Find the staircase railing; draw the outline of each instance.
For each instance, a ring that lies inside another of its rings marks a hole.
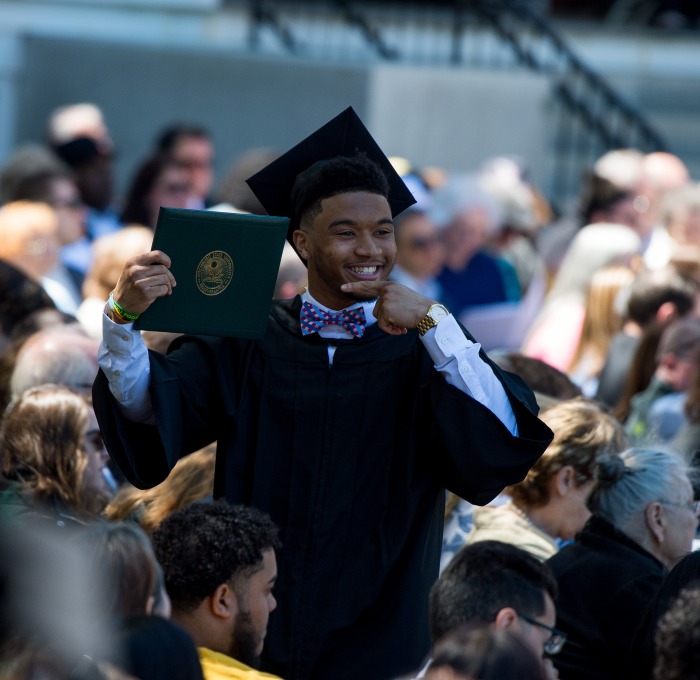
[[[533,5],[535,0],[447,0],[425,3],[357,2],[334,0],[301,3],[282,0],[251,0],[251,49],[259,48],[262,32],[271,31],[283,49],[294,54],[319,58],[332,54],[339,58],[468,66],[507,69],[524,68],[546,76],[552,84],[554,133],[552,185],[544,190],[555,205],[561,206],[576,194],[583,173],[601,154],[610,149],[635,147],[643,151],[662,150],[666,147],[664,140],[639,111],[622,97],[575,53],[542,12]],[[323,21],[333,30],[308,31],[308,24]],[[343,26],[348,44],[342,44]]]

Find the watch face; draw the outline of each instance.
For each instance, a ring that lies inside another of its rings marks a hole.
[[[437,322],[438,322],[447,317],[449,314],[448,310],[444,306],[437,304],[435,304],[430,307],[428,314]]]

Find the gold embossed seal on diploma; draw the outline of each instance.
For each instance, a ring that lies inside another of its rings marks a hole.
[[[233,261],[229,254],[221,250],[216,250],[208,253],[201,259],[196,271],[196,283],[200,292],[208,296],[213,296],[222,293],[229,285],[233,277],[234,266]]]
[[[265,334],[282,251],[289,222],[289,218],[173,208],[161,208],[151,248],[166,253],[171,261],[171,271],[177,283],[169,295],[158,298],[134,323],[137,329],[210,336],[252,338],[261,338]]]

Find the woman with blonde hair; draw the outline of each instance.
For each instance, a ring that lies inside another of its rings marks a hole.
[[[92,242],[93,260],[84,280],[82,291],[84,299],[77,312],[76,316],[83,327],[91,337],[102,338],[102,317],[109,294],[115,287],[125,263],[129,258],[150,251],[153,238],[153,231],[145,226],[129,225],[115,232],[103,236]]]
[[[613,336],[621,330],[623,325],[623,316],[618,310],[618,299],[620,292],[631,284],[635,276],[634,272],[629,266],[616,264],[602,268],[593,275],[587,291],[584,306],[584,319],[580,337],[576,349],[567,369],[567,373],[574,383],[580,386],[585,396],[591,397],[597,392],[598,377],[604,365]]]
[[[59,527],[69,523],[83,524],[99,515],[108,498],[108,489],[103,473],[108,458],[92,408],[85,398],[65,387],[48,384],[29,389],[23,393],[8,406],[0,427],[0,459],[3,478],[2,506],[14,514],[30,513],[55,519]]]
[[[109,520],[131,519],[136,521],[149,533],[156,529],[164,519],[174,512],[194,502],[207,498],[213,494],[213,487],[215,463],[215,445],[206,448],[188,455],[179,460],[166,480],[153,488],[144,490],[129,486],[122,488],[104,511]]]
[[[505,489],[511,500],[502,505],[474,509],[474,528],[467,542],[472,543],[483,540],[497,540],[515,545],[526,550],[541,560],[546,560],[557,552],[562,541],[570,541],[590,517],[587,501],[594,488],[594,471],[598,457],[603,454],[620,452],[628,442],[621,424],[595,403],[582,398],[576,398],[551,407],[543,412],[540,417],[554,432],[554,439],[523,481]]]

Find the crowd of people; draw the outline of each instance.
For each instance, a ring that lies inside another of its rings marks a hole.
[[[375,150],[351,109],[287,152],[251,148],[217,184],[213,164],[215,141],[204,127],[191,123],[165,126],[120,197],[113,181],[114,142],[98,106],[72,103],[52,113],[44,139],[17,149],[0,170],[0,628],[1,677],[188,679],[342,678],[460,680],[699,679],[700,564],[696,548],[700,485],[694,473],[700,448],[700,187],[676,155],[611,149],[588,170],[572,207],[557,215],[518,158],[498,157],[460,172],[420,167]],[[276,215],[279,202],[245,181],[253,176],[285,195],[290,226],[264,339],[208,338],[135,330],[131,321],[175,287],[168,254],[150,250],[160,206]],[[360,155],[326,150],[339,119],[356,134]]]

